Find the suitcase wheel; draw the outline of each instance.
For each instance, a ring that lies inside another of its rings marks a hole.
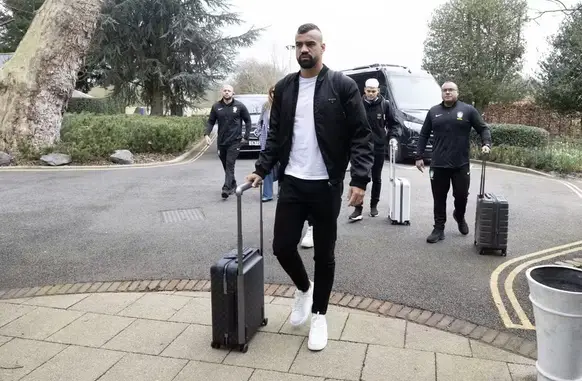
[[[238,346],[240,347],[239,348],[240,352],[245,353],[248,351],[248,344],[242,344]]]
[[[501,252],[502,257],[503,256],[506,256],[506,249],[503,249]]]
[[[211,343],[211,347],[215,349],[221,348],[220,347],[220,343],[219,343],[212,341]]]
[[[479,252],[480,255],[484,255],[485,251],[485,249],[480,249]]]
[[[268,323],[268,318],[264,318],[261,324],[262,326],[266,326]]]

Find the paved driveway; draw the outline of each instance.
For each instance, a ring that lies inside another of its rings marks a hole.
[[[0,288],[32,286],[66,282],[172,278],[208,278],[211,264],[225,252],[236,247],[236,202],[234,198],[224,201],[220,197],[223,174],[215,149],[211,149],[195,162],[177,166],[117,170],[0,172],[0,216],[2,223],[0,234]],[[507,261],[522,255],[565,244],[582,239],[578,222],[582,214],[582,199],[570,188],[554,179],[490,168],[487,172],[486,190],[504,194],[510,201],[510,244],[507,257],[477,255],[473,243],[473,232],[475,200],[479,185],[480,167],[474,164],[467,219],[471,228],[470,236],[461,236],[451,216],[446,231],[446,240],[432,246],[424,240],[432,228],[432,202],[427,173],[422,174],[410,166],[398,166],[398,175],[408,177],[412,183],[412,226],[392,226],[386,221],[387,201],[387,179],[382,193],[384,198],[379,205],[381,215],[351,225],[346,217],[352,212],[346,202],[339,219],[339,240],[337,244],[337,261],[336,290],[384,299],[414,307],[440,312],[501,330],[506,328],[492,297],[490,279],[495,269]],[[275,203],[265,203],[266,282],[289,282],[270,253]],[[258,244],[258,191],[249,191],[244,200],[245,244]],[[513,290],[526,309],[529,304],[522,272],[517,275]],[[254,159],[240,159],[236,169],[239,182],[253,167]],[[174,221],[180,209],[191,209],[189,221]],[[312,250],[303,250],[308,268],[312,271]],[[503,283],[512,266],[500,273],[499,282]],[[499,296],[504,302],[508,301],[502,286]],[[531,338],[533,330],[517,330]],[[512,308],[508,308],[509,319],[516,316]],[[452,198],[449,198],[449,217],[452,211]],[[384,169],[384,179],[388,178],[388,165]]]

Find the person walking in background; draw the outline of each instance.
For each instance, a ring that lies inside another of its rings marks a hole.
[[[268,135],[270,123],[270,115],[274,92],[274,86],[271,86],[268,91],[268,99],[262,107],[261,114],[258,121],[258,126],[260,129],[259,139],[262,152],[265,148],[266,142]],[[262,201],[267,202],[273,200],[273,184],[278,174],[278,165],[263,179],[263,190]]]
[[[395,111],[388,101],[380,94],[379,87],[380,85],[378,80],[374,78],[369,78],[365,83],[363,101],[367,114],[368,121],[372,130],[374,149],[374,162],[371,173],[372,181],[372,185],[370,205],[370,217],[376,217],[379,213],[377,208],[380,198],[382,179],[382,173],[386,152],[386,142],[388,140],[397,142],[401,134],[402,124],[396,116]],[[363,204],[356,206],[354,211],[349,217],[349,221],[359,221],[363,219]],[[391,144],[392,147],[397,147],[397,144]]]
[[[470,184],[470,135],[472,127],[480,134],[482,142],[482,152],[486,154],[490,152],[492,140],[490,130],[478,111],[471,105],[458,100],[458,86],[452,82],[445,82],[442,86],[442,102],[429,110],[421,129],[416,151],[416,167],[423,173],[424,163],[423,157],[430,134],[434,135],[433,149],[429,173],[434,203],[434,228],[432,232],[427,238],[427,243],[435,243],[445,238],[444,230],[446,221],[446,211],[447,195],[452,183],[454,202],[453,217],[457,223],[460,233],[466,235],[470,232],[465,216]]]
[[[299,72],[289,74],[276,83],[270,120],[270,130],[265,147],[255,165],[255,171],[247,176],[246,180],[256,188],[278,162],[281,166],[281,191],[277,204],[274,227],[273,252],[281,266],[297,287],[290,317],[290,324],[295,326],[303,324],[312,316],[307,346],[311,350],[321,350],[327,346],[328,334],[326,315],[335,274],[335,248],[337,237],[337,219],[339,215],[347,165],[351,161],[351,178],[348,196],[350,206],[359,205],[363,199],[373,163],[373,151],[370,128],[356,82],[344,74],[330,69],[321,61],[325,48],[320,30],[315,24],[304,24],[298,28],[295,38],[296,58],[301,68]],[[310,214],[313,219],[314,257],[314,281],[310,279],[297,248],[305,221]]]
[[[221,194],[223,199],[227,199],[236,189],[237,185],[234,173],[235,171],[235,164],[239,154],[241,144],[245,144],[248,141],[252,124],[251,118],[248,110],[244,104],[234,99],[234,91],[233,87],[229,85],[224,85],[221,90],[222,98],[212,106],[208,120],[205,133],[206,144],[210,145],[211,141],[209,136],[213,129],[215,123],[218,123],[218,132],[217,143],[219,152],[219,156],[225,173],[225,180],[223,185]],[[245,133],[243,137],[242,133],[242,124],[243,120],[245,124]]]

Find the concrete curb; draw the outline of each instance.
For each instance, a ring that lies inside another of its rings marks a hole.
[[[538,175],[551,178],[557,178],[557,176],[547,173],[535,170],[528,168],[499,163],[487,161],[487,166],[511,171],[531,174]],[[482,160],[471,159],[470,162],[475,164],[482,165]]]
[[[196,154],[207,149],[206,143],[204,138],[202,138],[190,149],[179,156],[173,159],[165,161],[137,164],[133,164],[89,165],[82,165],[50,166],[46,165],[32,166],[14,166],[0,167],[0,172],[7,172],[25,170],[54,171],[79,170],[96,170],[101,169],[105,170],[114,169],[121,169],[159,167],[186,163],[192,159],[196,159]],[[211,134],[212,142],[215,140],[216,134],[212,135]]]
[[[388,317],[397,318],[456,334],[532,359],[537,359],[537,345],[535,341],[531,341],[510,333],[502,332],[483,326],[442,314],[414,308],[383,300],[375,299],[339,292],[332,292],[329,304],[375,313]],[[101,282],[88,282],[61,284],[0,290],[0,300],[39,296],[60,295],[82,293],[130,292],[181,291],[210,291],[210,280],[184,279],[159,280],[144,280]],[[291,285],[266,283],[264,287],[265,295],[290,298],[294,295],[295,287]]]

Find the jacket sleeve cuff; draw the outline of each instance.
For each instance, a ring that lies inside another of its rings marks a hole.
[[[263,179],[264,179],[267,173],[266,172],[262,167],[259,166],[258,165],[253,173],[258,175]]]
[[[366,190],[367,185],[368,181],[366,179],[362,179],[358,177],[352,177],[352,178],[349,185],[353,187],[356,187],[361,189]]]

